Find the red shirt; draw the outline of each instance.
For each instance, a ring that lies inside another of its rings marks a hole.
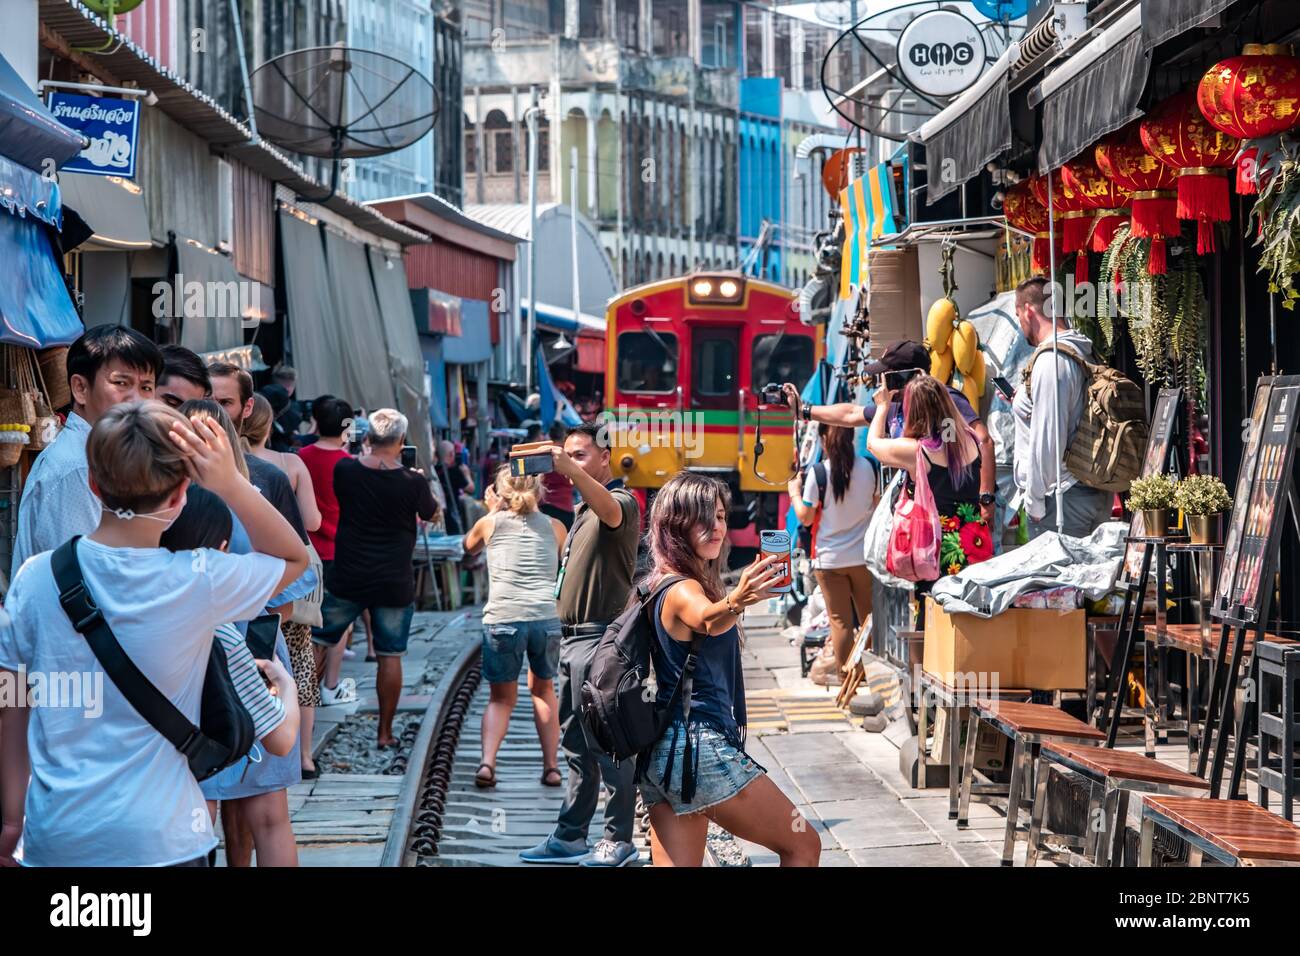
[[[325,448],[312,444],[300,448],[297,453],[306,466],[312,479],[315,498],[322,517],[320,528],[308,534],[322,561],[333,561],[335,554],[335,541],[339,519],[339,507],[334,484],[334,470],[339,461],[350,458],[346,450]]]
[[[574,512],[574,488],[570,481],[559,472],[551,471],[543,474],[544,502],[567,512]]]

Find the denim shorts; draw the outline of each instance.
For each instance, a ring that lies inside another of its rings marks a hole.
[[[334,646],[339,642],[349,626],[367,609],[370,613],[371,640],[376,656],[400,656],[406,653],[414,611],[414,604],[403,607],[390,607],[374,606],[341,598],[327,591],[321,607],[322,627],[312,629],[312,641],[317,645]]]
[[[561,626],[557,617],[548,620],[489,624],[484,626],[482,645],[482,669],[484,678],[490,683],[511,683],[518,680],[526,653],[530,670],[538,679],[553,680],[557,674],[561,640]]]
[[[690,732],[696,753],[691,756],[695,767],[695,793],[689,802],[682,800],[682,779],[683,753],[687,737],[685,726],[680,719],[673,722],[649,753],[645,768],[637,781],[644,803],[648,806],[667,801],[676,815],[683,815],[698,812],[729,800],[766,771],[741,749],[729,742],[724,735],[707,725],[693,723]],[[667,788],[662,783],[671,759],[671,772]]]

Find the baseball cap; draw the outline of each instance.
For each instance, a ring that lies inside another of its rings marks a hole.
[[[928,370],[930,366],[929,350],[921,343],[910,340],[898,340],[889,344],[879,359],[866,365],[864,369],[865,374],[877,375],[890,371],[900,371],[917,368]]]

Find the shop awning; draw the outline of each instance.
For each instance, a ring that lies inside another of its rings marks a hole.
[[[178,236],[173,244],[174,262],[170,307],[164,311],[181,322],[180,344],[198,353],[235,348],[244,344],[242,317],[246,306],[251,313],[259,304],[253,301],[254,291],[239,278],[229,257],[195,240]]]
[[[0,213],[36,218],[58,229],[62,229],[62,211],[61,192],[55,179],[47,179],[27,167],[0,155]]]
[[[80,153],[86,142],[81,134],[59,123],[3,56],[0,56],[0,154],[38,173],[45,173],[49,159],[54,161],[55,169]]]
[[[58,179],[63,205],[76,211],[94,232],[93,236],[77,248],[81,251],[123,251],[152,248],[152,241],[142,189],[132,181],[120,177],[65,173]]]
[[[1031,106],[1042,103],[1043,144],[1039,154],[1039,172],[1044,173],[1070,160],[1105,135],[1122,127],[1143,114],[1139,104],[1147,80],[1150,54],[1142,46],[1143,7],[1135,6],[1045,77],[1028,99]]]
[[[396,407],[396,396],[389,365],[384,323],[372,283],[368,279],[368,266],[365,246],[346,238],[330,229],[325,229],[325,248],[330,286],[335,306],[333,314],[339,325],[339,338],[342,348],[343,391],[334,393],[369,410]]]
[[[0,343],[36,348],[70,344],[83,332],[83,326],[70,298],[61,269],[61,261],[56,257],[47,226],[37,219],[0,213]]]
[[[430,419],[434,428],[449,428],[446,406],[446,373],[442,350],[444,337],[435,335],[420,335],[420,348],[430,381]]]
[[[928,172],[927,205],[936,202],[978,174],[987,163],[1012,146],[1010,110],[1008,96],[1008,74],[1011,67],[1019,58],[1019,44],[1013,43],[972,87],[911,134],[910,138],[925,145]]]
[[[442,336],[442,357],[447,364],[474,364],[487,361],[491,358],[492,348],[490,337],[489,303],[482,300],[461,298],[461,332],[460,336],[446,335]]]
[[[319,227],[283,210],[279,216],[279,240],[285,283],[288,346],[299,378],[297,392],[305,397],[314,398],[328,394],[344,399],[355,407],[359,399],[345,393],[339,329]]]
[[[605,338],[579,334],[576,340],[576,353],[574,366],[576,370],[594,374],[603,374],[606,369],[608,360]]]
[[[435,289],[422,287],[408,290],[414,312],[416,328],[420,334],[439,334],[460,336],[462,330],[461,309],[461,297],[447,294]]]
[[[371,276],[381,317],[398,409],[407,417],[410,429],[408,441],[416,446],[421,467],[432,473],[433,459],[430,430],[422,424],[429,419],[429,410],[424,391],[424,365],[412,312],[404,261],[399,252],[389,255],[372,246],[367,249]]]
[[[1148,50],[1187,31],[1205,23],[1229,7],[1235,0],[1141,0],[1142,18],[1141,34],[1143,49]]]
[[[580,332],[604,336],[606,329],[606,321],[604,317],[580,312],[577,323],[573,317],[573,310],[571,306],[558,306],[539,301],[536,320],[538,327],[558,332]],[[521,301],[521,314],[526,318],[530,305],[529,300],[524,297]]]

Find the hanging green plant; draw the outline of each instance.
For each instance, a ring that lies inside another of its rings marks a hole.
[[[1270,293],[1282,295],[1282,307],[1292,311],[1300,297],[1300,290],[1295,287],[1295,276],[1300,270],[1300,161],[1284,137],[1281,141],[1282,160],[1276,171],[1260,191],[1250,217],[1255,229],[1255,244],[1262,247],[1258,271],[1268,273]]]

